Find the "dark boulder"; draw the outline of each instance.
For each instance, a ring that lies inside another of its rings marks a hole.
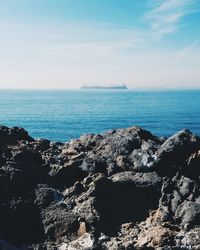
[[[72,162],[69,162],[64,165],[59,165],[55,164],[50,167],[51,169],[49,173],[49,181],[50,185],[56,188],[63,190],[68,187],[72,186],[77,180],[81,180],[87,175],[86,171],[83,171],[79,165],[81,163],[74,161],[70,161]]]
[[[156,161],[155,164],[157,165],[158,169],[161,173],[167,174],[167,172],[173,171],[173,174],[177,172],[179,167],[183,167],[184,163],[185,160],[194,152],[200,147],[200,138],[191,133],[190,131],[185,129],[170,137],[160,146],[155,154]]]
[[[76,236],[79,224],[77,219],[73,212],[67,210],[67,208],[63,202],[63,198],[62,194],[58,191],[54,189],[50,188],[46,185],[39,185],[36,189],[35,196],[36,194],[35,202],[34,202],[37,207],[40,214],[41,222],[43,226],[44,230],[45,239],[49,241],[58,242],[64,237],[72,239]]]
[[[29,189],[29,181],[24,177],[23,172],[19,169],[14,168],[11,164],[7,164],[7,166],[2,166],[0,169],[0,202],[3,202],[13,198],[13,197],[17,197],[20,196],[25,198],[30,196],[31,195],[27,193]]]
[[[41,209],[43,209],[47,207],[51,204],[54,203],[58,203],[63,201],[63,197],[61,193],[58,191],[52,188],[48,187],[48,185],[40,184],[35,190],[35,199],[34,203]]]
[[[13,244],[19,245],[26,245],[41,242],[45,241],[44,240],[43,226],[41,222],[39,212],[37,208],[31,200],[27,200],[20,198],[16,199],[11,199],[8,201],[0,204],[0,238],[8,241]]]
[[[200,150],[197,150],[197,151],[191,154],[186,161],[185,166],[184,164],[184,168],[183,170],[184,174],[193,179],[194,179],[198,180],[200,175]]]
[[[159,188],[161,184],[161,178],[154,173],[144,173],[123,172],[111,176],[111,180],[103,179],[96,184],[95,193],[94,191],[95,201],[94,206],[100,216],[100,220],[96,226],[99,230],[109,235],[115,234],[121,224],[129,222],[139,222],[147,218],[150,210],[158,208],[158,202],[161,194]]]
[[[54,242],[58,243],[63,241],[63,238],[70,240],[74,239],[77,235],[77,233],[79,226],[78,218],[76,218],[74,214],[70,211],[68,211],[60,204],[55,204],[55,203],[42,210],[40,215],[42,219],[42,226],[43,224],[45,238],[47,241]]]
[[[34,140],[33,138],[29,136],[28,132],[22,128],[17,127],[9,128],[5,126],[0,126],[0,142],[5,144],[12,145],[18,143],[20,141],[24,141],[33,142]]]

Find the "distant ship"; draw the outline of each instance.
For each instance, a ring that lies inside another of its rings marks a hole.
[[[80,90],[81,89],[128,89],[126,85],[124,84],[120,84],[122,85],[85,85],[81,86]]]

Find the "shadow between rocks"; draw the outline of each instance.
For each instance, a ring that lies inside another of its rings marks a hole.
[[[42,242],[44,241],[44,231],[39,212],[32,202],[27,201],[23,201],[19,199],[17,200],[13,200],[6,204],[0,206],[0,226],[1,224],[0,231],[0,238],[8,241],[13,244],[17,245],[17,246]]]
[[[116,236],[119,228],[121,224],[131,222],[138,222],[145,221],[149,215],[149,211],[153,210],[158,208],[160,196],[160,193],[153,188],[149,187],[136,187],[133,185],[128,183],[128,184],[111,183],[111,184],[104,188],[103,192],[97,192],[96,195],[95,209],[99,212],[100,216],[100,220],[97,225],[98,231],[110,236]]]

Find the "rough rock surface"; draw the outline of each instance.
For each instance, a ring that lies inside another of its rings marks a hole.
[[[79,139],[64,143],[52,142],[43,139],[35,140],[22,128],[0,126],[0,249],[9,250],[39,250],[112,249],[200,249],[200,138],[187,130],[183,130],[168,138],[159,138],[147,131],[137,127],[109,131],[103,134],[95,135],[83,135]]]

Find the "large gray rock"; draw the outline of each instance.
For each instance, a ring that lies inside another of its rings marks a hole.
[[[200,204],[199,204],[195,202],[188,201],[184,201],[178,208],[176,211],[175,215],[177,220],[180,221],[182,226],[188,226],[200,225]]]

